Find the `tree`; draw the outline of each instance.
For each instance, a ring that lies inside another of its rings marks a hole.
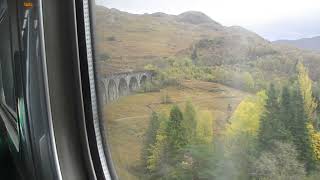
[[[312,122],[313,124],[315,123],[314,120],[313,114],[315,113],[317,106],[317,104],[313,96],[312,89],[312,81],[309,77],[307,69],[304,66],[300,61],[297,65],[298,77],[299,88],[301,95],[303,99],[304,105],[303,105],[305,113],[308,119],[308,121]]]
[[[249,72],[245,72],[244,75],[245,89],[249,91],[250,91],[254,90],[255,86],[254,80],[252,76]]]
[[[317,132],[314,128],[312,124],[308,123],[307,127],[310,134],[311,141],[311,145],[316,159],[318,162],[320,159],[320,132]]]
[[[249,176],[251,160],[256,153],[256,140],[258,135],[260,119],[265,111],[265,107],[267,96],[265,91],[261,91],[256,94],[256,96],[248,97],[240,103],[233,114],[231,118],[231,124],[227,126],[226,130],[225,143],[224,157],[220,160],[218,158],[218,166],[215,170],[215,177],[218,179],[249,179]],[[221,146],[221,143],[218,144]]]
[[[182,179],[212,179],[213,175],[214,160],[213,155],[214,151],[213,150],[213,117],[211,111],[199,111],[195,112],[196,116],[196,125],[193,140],[185,147],[183,160],[178,168],[179,174],[183,174],[183,178],[179,177]],[[185,113],[184,116],[185,118]]]
[[[162,167],[165,167],[167,163],[168,160],[165,155],[166,154],[167,142],[167,137],[166,133],[167,121],[165,120],[160,122],[160,125],[156,135],[156,140],[154,144],[149,147],[149,155],[147,161],[147,169],[152,173],[156,175],[160,173],[158,172],[161,171]],[[165,118],[164,115],[163,118]]]
[[[210,111],[201,111],[198,116],[197,118],[196,131],[196,144],[212,144],[213,136],[213,119],[212,115]]]
[[[197,50],[196,44],[195,46],[193,46],[191,57],[193,64],[196,64],[198,59]]]
[[[231,124],[228,125],[226,129],[226,135],[229,137],[233,137],[243,133],[247,133],[251,135],[256,137],[259,127],[259,123],[263,113],[264,113],[267,96],[265,91],[261,91],[257,93],[255,97],[248,97],[239,104],[232,116],[230,120]]]
[[[109,36],[111,37],[107,37],[107,41],[115,41],[116,40],[115,36]]]
[[[151,120],[149,130],[153,129],[158,126],[157,122],[161,122],[156,133],[156,137],[154,137],[154,132],[147,131],[152,136],[149,141],[151,144],[148,153],[147,164],[147,168],[151,174],[152,179],[160,178],[175,179],[186,179],[198,177],[208,177],[212,169],[212,158],[210,158],[213,152],[213,146],[212,142],[213,138],[213,120],[212,113],[208,111],[200,111],[199,113],[190,101],[186,103],[184,115],[176,104],[171,109],[169,119],[160,115],[160,116],[153,113]]]
[[[212,172],[214,164],[214,159],[212,158],[213,154],[213,125],[214,117],[213,117],[211,112],[209,111],[201,111],[197,114],[196,137],[196,141],[194,147],[192,148],[191,149],[190,153],[193,160],[192,164],[192,168],[191,170],[193,177],[193,179],[212,179],[213,175]]]
[[[168,148],[168,152],[169,152],[168,156],[170,160],[171,159],[173,164],[177,162],[175,162],[179,157],[179,152],[186,146],[188,142],[187,143],[186,131],[182,124],[183,120],[183,115],[179,107],[175,105],[171,108],[171,110],[169,120],[166,129]]]
[[[184,115],[183,126],[185,129],[186,133],[186,137],[189,144],[193,142],[196,135],[196,129],[197,125],[196,112],[195,108],[191,102],[192,101],[187,101],[185,108]]]
[[[287,132],[288,132],[284,126],[283,121],[282,123],[279,119],[279,108],[278,95],[273,84],[271,84],[269,89],[267,93],[268,98],[267,99],[265,107],[265,112],[264,112],[260,121],[260,124],[258,136],[260,151],[267,150],[271,148],[274,141],[282,141],[286,140],[288,136]]]
[[[318,134],[315,130],[317,127],[317,120],[314,115],[316,112],[317,107],[317,103],[314,97],[313,98],[312,86],[313,82],[312,81],[309,77],[307,69],[304,66],[300,61],[297,65],[299,90],[303,103],[304,113],[306,120],[306,122],[304,122],[305,129],[303,130],[307,129],[307,133],[309,134],[308,139],[306,136],[304,139],[308,140],[307,143],[310,143],[308,147],[312,146],[311,147],[312,150],[305,150],[307,154],[300,154],[302,155],[301,159],[305,159],[309,162],[306,163],[308,171],[313,169],[314,168],[314,164],[316,159],[319,159],[319,139],[320,141]],[[305,155],[309,155],[311,157],[304,157]]]
[[[286,135],[283,140],[287,142],[291,142],[292,138],[290,130],[292,126],[292,121],[294,117],[293,114],[294,109],[292,104],[291,101],[291,96],[289,90],[287,86],[284,86],[282,90],[281,98],[280,100],[280,104],[279,111],[280,109],[279,116],[279,121],[283,124],[284,128],[283,130],[285,135]]]
[[[306,175],[303,164],[298,161],[296,157],[297,157],[297,152],[292,144],[276,142],[274,144],[274,148],[263,152],[259,157],[253,164],[252,170],[253,177],[264,180],[279,179],[301,180],[306,178]]]
[[[307,127],[308,119],[308,117],[305,112],[304,107],[304,101],[301,95],[299,87],[298,89],[294,90],[292,97],[293,109],[292,113],[293,113],[292,125],[290,129],[293,138],[293,142],[298,152],[298,158],[301,162],[305,163],[307,172],[309,172],[315,168],[315,158],[313,152],[313,150],[311,144],[311,140],[309,131]]]
[[[152,112],[149,123],[148,128],[145,134],[144,147],[142,153],[143,162],[147,167],[147,160],[148,158],[151,154],[150,148],[156,143],[156,138],[158,130],[160,126],[160,121],[159,116],[156,112]]]

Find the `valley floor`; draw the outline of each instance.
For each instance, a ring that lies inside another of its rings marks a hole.
[[[117,172],[121,179],[139,179],[139,173],[141,149],[143,144],[143,137],[148,125],[151,112],[154,111],[168,113],[173,104],[176,104],[183,109],[186,101],[190,100],[194,105],[200,109],[211,111],[215,119],[214,131],[216,135],[219,134],[220,130],[224,127],[232,113],[243,99],[250,94],[220,84],[200,81],[184,81],[181,87],[168,87],[163,89],[159,92],[141,93],[119,98],[121,99],[109,104],[104,107],[105,119],[105,128],[108,132],[107,136],[112,156]],[[167,95],[168,95],[172,103],[166,104],[162,104],[162,98]]]

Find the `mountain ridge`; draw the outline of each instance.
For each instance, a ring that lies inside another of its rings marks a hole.
[[[295,40],[281,40],[273,41],[273,43],[277,44],[290,45],[301,49],[313,51],[317,51],[320,52],[320,36],[313,36],[315,37],[307,38],[303,38]]]

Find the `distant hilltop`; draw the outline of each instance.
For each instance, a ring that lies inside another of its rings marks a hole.
[[[316,37],[308,38],[304,38],[296,40],[282,40],[274,41],[274,43],[278,44],[289,45],[302,49],[307,50],[316,51],[320,52],[320,36],[314,36]]]

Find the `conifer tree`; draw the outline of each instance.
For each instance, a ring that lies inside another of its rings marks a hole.
[[[307,172],[309,172],[315,168],[315,158],[313,152],[310,136],[307,128],[308,118],[308,117],[304,109],[304,101],[301,94],[299,87],[298,89],[297,89],[293,92],[292,101],[293,105],[293,109],[291,113],[293,114],[291,130],[291,133],[293,138],[293,142],[295,145],[297,149],[299,156],[298,154],[298,159],[305,164]]]
[[[292,126],[293,114],[293,110],[294,112],[293,106],[291,102],[291,97],[290,92],[287,86],[284,86],[282,90],[280,105],[279,110],[280,110],[279,115],[279,119],[281,123],[282,123],[284,128],[283,131],[285,135],[284,139],[286,142],[287,140],[289,144],[292,139],[292,138],[290,130]]]
[[[168,158],[174,163],[179,157],[178,158],[179,153],[187,144],[187,140],[186,133],[185,129],[182,124],[183,119],[183,115],[179,107],[175,105],[176,106],[173,106],[171,110],[169,119],[166,130],[167,137],[168,151]]]
[[[269,89],[267,93],[268,98],[267,99],[265,107],[265,111],[262,116],[260,121],[260,125],[258,134],[260,151],[267,150],[271,149],[275,141],[283,141],[285,140],[287,136],[287,132],[285,128],[283,123],[279,120],[279,105],[277,93],[273,84],[271,84]]]
[[[165,116],[162,114],[161,113],[159,118],[160,120],[160,126],[157,132],[156,136],[156,140],[154,144],[155,145],[150,146],[149,151],[149,155],[147,159],[147,169],[155,175],[160,174],[162,174],[158,172],[165,167],[168,162],[167,153],[167,138],[166,133],[167,121],[168,123],[166,116]]]
[[[183,124],[183,126],[185,129],[186,133],[186,137],[189,144],[192,143],[196,135],[197,120],[196,119],[196,112],[195,108],[191,102],[189,101],[187,101],[185,108]]]
[[[142,156],[143,162],[146,166],[147,164],[147,160],[148,158],[151,154],[150,149],[156,142],[156,140],[157,132],[160,126],[160,123],[159,116],[156,112],[152,112],[149,123],[148,128],[145,134],[144,147],[142,151]]]

